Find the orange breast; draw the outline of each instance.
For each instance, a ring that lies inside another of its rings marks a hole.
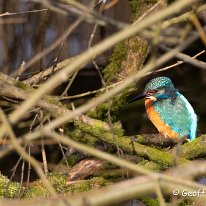
[[[150,99],[146,99],[145,104],[147,114],[152,123],[153,123],[160,133],[161,133],[168,136],[168,137],[173,138],[177,138],[179,137],[178,133],[174,132],[167,124],[163,122],[159,115],[155,110],[153,104],[152,106],[153,101]]]

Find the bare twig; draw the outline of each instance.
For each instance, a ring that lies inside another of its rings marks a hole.
[[[166,69],[169,69],[175,66],[179,65],[183,63],[187,63],[202,69],[206,69],[206,62],[200,61],[196,59],[196,58],[206,52],[204,51],[206,50],[202,50],[202,51],[191,57],[188,55],[178,52],[175,56],[183,61],[179,61],[176,63],[161,69],[159,70],[162,71]],[[164,50],[168,51],[171,50],[163,46],[160,47],[164,49]]]
[[[76,77],[78,73],[79,72],[75,72],[69,82],[61,95],[59,99],[61,101],[68,91]]]
[[[51,74],[61,69],[68,64],[75,60],[75,58],[68,58],[70,59],[63,60],[63,61],[56,64],[54,68],[54,66],[52,66],[40,72],[37,72],[39,73],[33,75],[29,78],[23,81],[24,82],[29,85],[34,84],[34,83],[38,84],[39,82],[44,80],[50,76],[51,76]]]
[[[134,24],[138,23],[140,21],[147,16],[148,16],[152,14],[155,12],[160,10],[161,7],[161,9],[165,7],[166,7],[167,3],[166,0],[160,0],[155,4],[148,10],[135,21]]]
[[[116,5],[119,1],[120,0],[111,0],[113,1],[106,3],[105,1],[106,5],[105,3],[103,10],[107,10],[111,8]]]
[[[48,11],[48,9],[41,9],[35,10],[35,9],[30,11],[16,12],[7,12],[0,14],[0,17],[9,16],[14,16],[19,15],[32,13],[36,13]]]
[[[190,14],[191,16],[192,11],[188,11],[190,12],[187,12],[177,17],[175,17],[166,21],[165,20],[162,24],[162,27],[163,29],[173,24],[176,24],[181,22],[188,21],[190,18]],[[206,4],[203,4],[203,5],[199,7],[196,11],[197,13],[201,13],[202,11],[206,10]]]
[[[101,88],[97,90],[86,92],[84,93],[71,96],[66,96],[61,98],[61,100],[73,99],[80,98],[94,94],[103,92],[110,89],[115,87],[123,81],[121,81],[110,85],[106,87]]]
[[[31,168],[31,164],[29,160],[28,164],[28,168],[27,172],[28,170],[27,175],[26,188],[28,191],[30,180]],[[29,143],[28,146],[28,155],[31,156],[31,143]]]
[[[48,173],[48,167],[46,155],[44,141],[42,137],[41,143],[42,141],[41,146],[42,160],[44,168],[44,173]]]
[[[22,192],[23,184],[24,177],[25,167],[25,162],[23,159],[21,170],[21,174],[20,187],[18,197],[20,197]]]
[[[164,199],[163,194],[161,190],[161,187],[158,181],[156,182],[155,191],[156,193],[159,201],[159,205],[162,206],[166,206],[165,200]]]
[[[200,61],[196,59],[193,57],[188,56],[188,55],[181,53],[179,53],[175,56],[178,58],[182,60],[181,63],[182,61],[187,63],[188,63],[202,69],[206,69],[206,62]],[[198,53],[198,57],[200,53],[201,53],[201,54],[205,52],[205,50],[201,51],[203,52]]]
[[[201,39],[205,46],[206,46],[206,34],[197,17],[194,13],[195,12],[192,12],[189,18],[190,18],[190,19],[196,28],[199,33]]]

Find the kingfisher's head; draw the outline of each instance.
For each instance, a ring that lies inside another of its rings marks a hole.
[[[176,91],[177,91],[174,86],[171,80],[167,77],[158,77],[149,81],[145,87],[144,91],[143,93],[138,95],[129,101],[130,102],[132,102],[140,99],[145,97],[146,99],[150,99],[153,101],[155,101],[163,99],[174,98],[176,95]]]

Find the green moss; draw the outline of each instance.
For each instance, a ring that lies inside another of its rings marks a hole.
[[[119,136],[123,136],[124,135],[124,131],[122,127],[122,124],[119,122],[117,122],[113,124],[112,128],[115,135]]]
[[[104,72],[104,78],[107,83],[108,84],[113,82],[117,80],[117,78],[118,72],[121,67],[121,64],[122,62],[125,58],[127,54],[127,50],[125,45],[125,41],[118,43],[114,48],[112,55],[109,60],[109,62],[108,66],[104,69],[103,74]]]
[[[137,72],[137,70],[141,69],[143,63],[148,53],[148,44],[146,40],[136,35],[135,37],[128,39],[117,44],[114,48],[111,57],[110,57],[108,66],[104,69],[103,73],[104,79],[107,85],[121,81],[128,77],[128,76]],[[113,123],[116,121],[120,110],[125,106],[126,98],[128,95],[128,89],[126,89],[119,94],[121,95],[117,95],[111,100],[100,105],[93,110],[88,113],[90,117],[103,120],[109,122],[108,117],[108,111],[110,111],[110,117]]]
[[[136,135],[134,136],[135,140],[136,141],[141,144],[143,144],[147,143],[144,137],[145,136],[140,135]]]
[[[43,97],[43,101],[44,100],[49,103],[53,104],[58,105],[66,109],[67,109],[67,106],[63,105],[59,100],[59,98],[47,95],[44,95]]]
[[[197,138],[192,141],[186,143],[181,146],[181,157],[183,157],[187,159],[194,159],[200,157],[202,157],[206,155],[206,143],[205,138],[206,140],[206,135],[203,135]]]
[[[159,206],[159,203],[157,199],[153,199],[148,197],[149,198],[146,198],[142,199],[142,202],[148,206]]]
[[[92,138],[97,137],[97,138],[101,136],[104,136],[106,134],[113,135],[113,134],[109,132],[109,133],[108,132],[108,130],[106,130],[100,127],[101,128],[97,127],[91,127],[90,125],[84,124],[83,123],[81,124],[76,125],[76,128],[80,129],[82,132],[87,133],[92,136],[88,136],[89,139],[90,137],[89,141],[93,141]],[[113,125],[113,129],[114,135],[120,136],[124,135],[123,134],[123,132],[122,128],[119,128],[119,123]]]
[[[131,20],[134,21],[138,17],[143,14],[146,10],[147,9],[156,3],[157,3],[158,0],[130,0],[129,3],[130,1],[130,6],[132,11],[132,15]]]
[[[20,184],[16,182],[10,182],[8,178],[5,176],[1,174],[0,175],[0,197],[9,198],[14,198],[19,194]]]
[[[96,119],[101,119],[103,121],[109,122],[108,117],[108,110],[110,107],[110,115],[112,122],[116,121],[120,110],[124,107],[126,103],[127,91],[127,90],[124,91],[120,94],[122,95],[118,95],[113,98],[111,104],[107,102],[103,103],[96,108],[94,108],[96,109],[87,113],[88,115],[89,116]]]
[[[131,50],[133,50],[131,51],[135,53],[139,53],[143,54],[146,53],[148,48],[148,44],[146,40],[142,38],[138,37],[139,38],[139,42],[138,39],[136,37],[132,37],[134,38],[129,39],[129,44]]]
[[[34,89],[23,82],[21,81],[15,81],[14,84],[15,86],[23,90],[28,92],[35,91]]]
[[[158,172],[162,170],[161,166],[158,164],[154,162],[146,160],[143,161],[138,164],[138,165],[143,167],[152,171],[154,171]]]
[[[161,170],[166,169],[172,166],[173,166],[174,162],[174,160],[173,156],[168,154],[168,153],[162,151],[149,147],[145,147],[145,149],[136,147],[138,149],[135,149],[136,152],[141,154],[141,156],[145,156],[144,157],[149,159],[149,160],[153,161],[158,164],[160,168],[159,169]],[[140,149],[140,153],[139,151]]]
[[[147,148],[149,149],[145,151],[146,158],[147,157],[149,157],[149,159],[155,162],[160,165],[161,170],[162,169],[166,169],[169,168],[174,165],[174,157],[165,152],[153,149],[154,148]]]
[[[104,121],[106,118],[107,120],[107,114],[106,116],[108,109],[108,103],[102,103],[102,104],[98,106],[95,110],[88,112],[87,115],[93,118],[100,119]]]
[[[109,185],[113,184],[112,183],[111,181],[107,180],[102,177],[95,177],[89,180],[86,180],[77,182],[74,184],[69,184],[68,188],[68,192],[74,194],[72,193],[77,193],[89,191],[89,190],[102,187]]]
[[[67,165],[66,164],[65,160],[66,162],[67,160],[67,162],[70,167],[73,167],[79,160],[80,159],[78,155],[76,154],[73,154],[69,155],[67,158],[66,156],[66,161],[64,158],[61,162],[61,164]]]
[[[50,197],[50,193],[49,192],[44,186],[40,180],[37,181],[31,184],[28,190],[24,195],[24,198],[48,198]],[[48,179],[55,189],[57,193],[65,193],[68,191],[67,178],[67,177],[68,176],[57,173],[53,173],[51,174],[47,174],[47,177]]]
[[[101,128],[97,127],[93,127],[89,125],[83,123],[79,124],[77,124],[79,123],[75,124],[75,127],[83,132],[87,133],[95,137],[96,137],[103,133],[107,132],[109,132],[104,129],[100,127]],[[82,137],[82,136],[83,135],[79,136]]]
[[[23,198],[49,198],[50,195],[48,191],[42,184],[40,181],[36,181],[36,182],[31,184],[28,190],[24,195]]]
[[[55,188],[56,192],[60,193],[64,193],[67,192],[68,188],[67,181],[67,177],[68,176],[57,173],[51,173],[53,174],[48,174],[47,176],[49,181],[50,181],[54,188]]]
[[[131,16],[132,21],[135,19],[136,15],[137,12],[139,7],[140,7],[141,3],[140,5],[141,1],[139,0],[130,0],[129,3],[130,1],[130,5],[132,13],[132,18]]]
[[[108,131],[101,128],[100,129],[94,128],[89,125],[83,124],[79,124],[77,125],[76,126],[76,130],[75,128],[74,132],[70,133],[69,136],[73,137],[71,138],[77,141],[88,145],[94,147],[97,145],[100,145],[99,141],[100,141],[97,137],[92,135],[101,135]],[[75,159],[80,157],[73,155],[75,156],[68,159],[70,167],[71,165],[77,160]],[[116,129],[115,124],[114,128],[116,133],[122,134],[121,130],[120,129]],[[110,146],[108,149],[109,152],[113,152],[115,150],[114,147]],[[77,162],[79,160],[78,158]]]
[[[186,199],[182,200],[179,204],[176,205],[181,206],[185,206],[194,205],[194,201],[191,199]]]

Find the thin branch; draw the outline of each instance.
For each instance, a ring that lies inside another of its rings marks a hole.
[[[35,83],[36,84],[37,84],[52,75],[52,73],[54,73],[61,69],[65,66],[72,62],[73,61],[75,61],[75,57],[71,57],[73,58],[69,58],[64,60],[63,61],[56,64],[54,68],[54,66],[52,66],[44,70],[39,72],[36,74],[34,74],[29,78],[23,81],[25,83],[29,85],[31,85]],[[29,65],[29,62],[28,63]]]
[[[159,182],[160,181],[156,181],[155,191],[157,195],[159,201],[159,205],[162,206],[166,206],[166,204],[163,196]]]
[[[162,69],[166,69],[166,70],[178,65],[182,64],[183,63],[187,63],[197,67],[201,69],[206,69],[206,62],[200,61],[196,59],[199,56],[204,53],[205,53],[205,50],[202,50],[202,51],[195,55],[191,57],[188,55],[184,54],[180,52],[179,52],[174,56],[176,57],[182,60],[183,61],[179,61],[176,63],[161,69],[160,68],[160,72]],[[162,46],[161,46],[164,50],[168,51],[171,50],[166,47]]]
[[[21,170],[21,174],[20,187],[18,197],[21,197],[22,193],[21,195],[22,192],[23,184],[24,177],[25,167],[25,162],[23,159]]]
[[[163,29],[168,27],[173,24],[182,23],[180,22],[188,21],[190,18],[192,11],[188,11],[190,12],[187,12],[177,17],[175,17],[166,21],[165,21],[162,23],[162,27]],[[205,9],[206,11],[206,4],[204,4],[200,6],[196,11],[198,13],[200,13],[204,11]]]
[[[69,82],[64,90],[59,98],[59,101],[61,101],[67,93],[69,89],[74,81],[78,73],[79,72],[75,72],[71,78]]]
[[[189,18],[190,18],[190,19],[194,25],[198,32],[202,41],[206,47],[206,34],[197,17],[194,13],[195,12],[192,12]]]
[[[9,16],[14,16],[19,15],[32,13],[36,13],[48,11],[48,9],[41,9],[35,10],[35,9],[30,11],[16,12],[7,12],[0,14],[0,17]]]
[[[142,20],[143,19],[147,16],[151,15],[152,14],[157,11],[158,11],[163,8],[167,6],[167,4],[166,0],[160,0],[155,4],[138,18],[134,23],[135,24]]]
[[[149,74],[160,72],[165,71],[172,68],[182,64],[185,62],[183,61],[178,61],[178,62],[168,66],[162,68],[152,72],[148,72],[147,75],[151,75]],[[202,51],[190,58],[196,59],[195,58],[204,53],[205,53],[205,50]]]
[[[28,170],[27,175],[26,188],[28,191],[29,187],[30,180],[31,168],[31,164],[29,160],[28,164],[28,168],[27,172]],[[29,143],[28,146],[28,155],[31,156],[31,143]]]
[[[206,69],[206,62],[200,61],[194,58],[182,53],[177,53],[176,57],[177,57],[182,60],[181,63],[182,61],[190,64],[202,69]],[[198,54],[202,53],[201,54],[205,52],[205,50],[203,50],[203,51]]]
[[[115,6],[120,0],[113,0],[111,1],[107,3],[106,2],[105,0],[106,5],[105,3],[103,10],[107,10]],[[104,1],[103,2],[104,4]],[[100,1],[100,3],[101,3],[101,2]]]
[[[44,169],[44,173],[48,173],[48,165],[46,155],[44,141],[42,137],[41,143],[42,142],[41,146],[42,160]]]

